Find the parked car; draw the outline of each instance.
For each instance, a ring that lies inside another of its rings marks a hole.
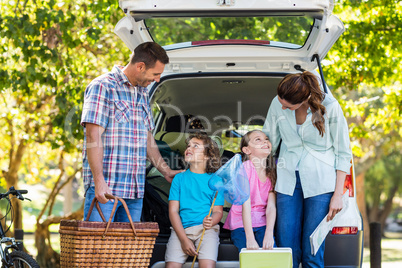
[[[185,1],[181,0],[119,0],[120,7],[126,15],[115,27],[115,32],[132,51],[140,43],[147,41],[154,41],[162,45],[168,53],[171,62],[166,66],[160,82],[151,84],[149,88],[155,123],[154,135],[160,146],[161,152],[169,151],[166,157],[175,160],[179,169],[180,155],[185,149],[184,141],[190,131],[187,122],[194,117],[201,121],[205,131],[222,144],[221,153],[226,160],[238,151],[238,141],[248,129],[262,128],[271,101],[276,95],[276,89],[279,82],[286,74],[307,70],[315,73],[321,82],[322,90],[331,94],[325,83],[321,62],[344,30],[344,24],[333,14],[333,0],[292,0],[288,1],[222,0]],[[345,190],[349,190],[349,205],[338,223],[327,235],[325,253],[325,267],[361,267],[363,247],[363,226],[361,216],[356,203],[355,182],[353,164],[345,183]],[[159,267],[164,259],[165,246],[169,236],[169,228],[167,216],[167,198],[170,187],[156,170],[149,166],[147,194],[148,201],[144,199],[145,220],[159,221],[161,232],[156,242],[150,266]],[[229,232],[222,230],[217,267],[235,267],[239,257],[238,252],[231,242]]]

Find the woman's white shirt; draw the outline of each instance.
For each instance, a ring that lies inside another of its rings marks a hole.
[[[273,152],[277,150],[280,140],[282,140],[277,166],[277,181],[275,189],[278,192],[289,195],[293,195],[296,182],[295,170],[298,166],[304,198],[310,197],[325,193],[334,191],[336,180],[336,170],[340,170],[349,173],[352,155],[350,148],[348,125],[341,108],[336,99],[332,96],[327,94],[322,104],[326,107],[325,122],[325,132],[323,137],[321,137],[318,130],[312,123],[311,117],[312,115],[310,108],[307,112],[306,121],[298,127],[296,123],[295,112],[288,109],[283,110],[277,96],[274,98],[269,108],[265,123],[262,131],[268,136],[272,144]]]

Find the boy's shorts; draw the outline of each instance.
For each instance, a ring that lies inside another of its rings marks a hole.
[[[210,229],[205,231],[204,235],[199,252],[198,259],[207,259],[217,261],[219,242],[219,225],[215,225]],[[185,263],[188,257],[188,255],[183,252],[180,241],[176,233],[172,227],[171,235],[167,244],[165,256],[165,262]],[[195,226],[189,227],[184,230],[187,236],[195,245],[195,249],[197,250],[199,242],[200,241],[203,229],[203,224]]]

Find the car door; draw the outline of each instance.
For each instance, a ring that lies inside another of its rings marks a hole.
[[[165,74],[174,73],[215,72],[219,71],[242,72],[247,71],[292,72],[303,70],[313,70],[318,67],[317,60],[322,60],[344,30],[343,24],[336,16],[332,15],[333,1],[307,1],[295,0],[291,1],[221,0],[186,1],[182,0],[125,0],[118,2],[125,15],[117,24],[114,31],[132,51],[140,43],[148,41],[155,41],[162,45],[169,55],[170,63],[165,69]]]

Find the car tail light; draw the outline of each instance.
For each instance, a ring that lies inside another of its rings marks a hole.
[[[238,39],[240,40],[232,39],[229,39],[225,40],[212,40],[194,41],[193,40],[192,45],[202,46],[203,45],[224,45],[222,44],[229,45],[269,45],[270,43],[270,41],[264,40],[248,40]]]
[[[336,235],[353,234],[357,234],[358,230],[358,227],[333,227],[331,234]]]
[[[345,181],[344,184],[344,192],[349,189],[349,197],[354,197],[354,191],[353,182],[354,178],[353,167],[353,162],[352,165],[350,169],[350,174],[346,175]]]

